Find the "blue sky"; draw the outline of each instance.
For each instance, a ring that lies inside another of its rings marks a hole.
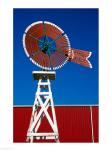
[[[34,22],[39,21],[48,21],[53,23],[57,25],[64,30],[68,37],[70,41],[72,48],[82,49],[93,52],[90,60],[93,66],[93,69],[86,68],[76,64],[69,62],[62,68],[56,71],[56,80],[51,82],[54,101],[54,105],[81,105],[98,104],[98,9],[14,9],[13,13],[14,17],[14,31],[13,29],[14,38],[13,42],[14,46],[14,84],[14,105],[33,105],[36,89],[37,82],[33,80],[32,71],[41,70],[36,66],[29,60],[25,54],[23,47],[22,40],[23,34],[28,25]]]

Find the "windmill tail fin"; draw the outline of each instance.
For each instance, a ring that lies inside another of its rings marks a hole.
[[[88,60],[92,53],[92,52],[82,50],[74,49],[71,48],[70,50],[66,50],[65,53],[69,58],[69,61],[73,62],[77,64],[79,64],[86,67],[92,68],[92,65],[89,60]]]

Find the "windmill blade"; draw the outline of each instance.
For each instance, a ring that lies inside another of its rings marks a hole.
[[[69,61],[73,62],[77,64],[79,64],[86,67],[92,68],[92,65],[89,60],[88,60],[92,53],[92,52],[81,50],[71,48],[70,50],[65,50],[65,55],[69,57]]]

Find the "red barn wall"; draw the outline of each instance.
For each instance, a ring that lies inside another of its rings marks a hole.
[[[55,106],[55,109],[58,127],[59,133],[59,138],[60,142],[93,142],[92,139],[92,130],[91,121],[90,106]],[[29,126],[32,109],[31,107],[14,107],[14,116],[13,125],[14,123],[13,132],[13,141],[16,142],[26,142],[26,138],[27,132]],[[92,116],[93,130],[94,142],[98,142],[99,132],[98,126],[99,126],[98,120],[99,122],[98,115],[98,106],[92,106]],[[51,130],[48,124],[46,119],[44,119],[40,129],[40,131],[49,131]],[[41,142],[43,142],[42,140]],[[53,142],[52,140],[51,142]],[[50,114],[50,111],[49,112]]]

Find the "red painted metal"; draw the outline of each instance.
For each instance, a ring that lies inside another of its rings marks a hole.
[[[90,61],[87,59],[91,56],[91,52],[82,50],[75,49],[71,48],[70,50],[65,50],[65,54],[69,57],[69,61],[73,62],[77,64],[79,64],[83,66],[91,68],[92,67]]]
[[[96,143],[99,139],[98,140],[99,130],[99,126],[98,128],[99,122],[99,109],[98,109],[95,107],[92,108],[93,119],[93,123],[94,135],[94,140]]]
[[[62,31],[58,29],[58,27],[53,25],[53,24],[44,23],[40,23],[38,24],[32,25],[28,30],[25,36],[25,47],[27,51],[27,52],[34,62],[35,62],[41,66],[46,67],[51,67],[50,61],[50,59],[52,63],[52,67],[56,67],[62,65],[67,59],[67,58],[64,53],[65,47],[68,47],[68,42],[65,36],[63,36],[62,35],[63,32]],[[57,51],[52,54],[53,55],[48,56],[48,54],[43,53],[42,50],[39,49],[39,42],[36,38],[40,40],[41,38],[45,36],[45,35],[55,41]],[[60,36],[62,36],[62,37],[57,40],[56,39]],[[44,32],[44,27],[46,30],[46,32]],[[36,53],[35,54],[35,55],[32,54]]]
[[[91,124],[90,111],[90,107],[88,106],[55,106],[56,115],[59,133],[60,142],[92,142],[92,131]],[[14,107],[14,130],[13,141],[16,142],[26,142],[25,139],[26,141],[27,128],[28,130],[31,115],[32,109],[31,107]],[[94,137],[95,142],[98,142],[98,106],[92,106],[93,118]],[[50,132],[51,130],[51,129],[46,119],[45,117],[40,128],[40,131],[45,132],[46,130]],[[47,142],[45,141],[39,141],[42,142]],[[50,142],[54,142],[52,141],[47,141]],[[49,112],[50,114],[50,110],[49,108]],[[37,140],[36,142],[38,142]]]

